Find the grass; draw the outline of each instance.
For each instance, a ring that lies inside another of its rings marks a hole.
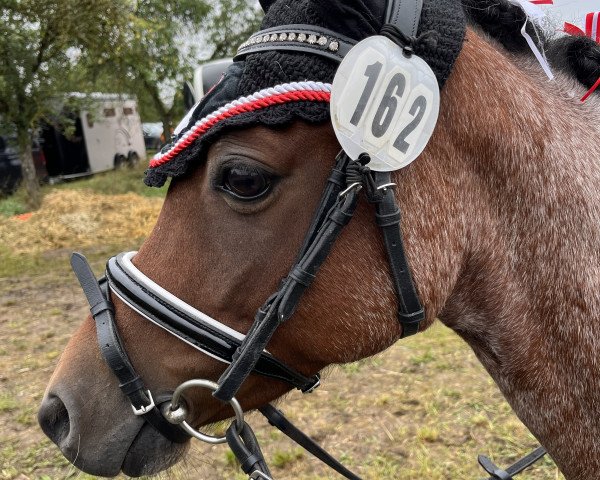
[[[24,213],[28,210],[27,209],[24,199],[23,192],[19,190],[19,192],[12,196],[4,199],[0,199],[0,215],[8,217]]]
[[[18,277],[26,274],[33,277],[46,274],[53,271],[65,275],[71,275],[71,270],[69,264],[69,252],[62,252],[58,255],[52,255],[46,256],[42,254],[15,254],[6,246],[0,245],[0,279],[5,278]],[[90,262],[94,263],[107,261],[105,260],[117,252],[139,248],[139,242],[131,242],[127,243],[102,245],[92,249],[85,249],[84,253]],[[52,315],[57,315],[54,311]]]
[[[101,173],[91,176],[54,185],[46,185],[41,188],[44,195],[52,191],[69,190],[89,191],[105,195],[113,195],[129,193],[134,193],[146,197],[165,197],[168,188],[168,184],[159,189],[147,187],[143,182],[143,176],[146,166],[141,164],[132,169],[128,168]],[[68,273],[68,253],[64,252],[59,262],[55,254],[34,254],[16,253],[11,249],[10,245],[0,244],[0,278],[8,278],[22,275],[26,272],[30,275],[42,275],[58,267]],[[0,217],[9,217],[27,212],[24,190],[19,190],[12,197],[0,199]],[[91,257],[108,257],[107,253],[118,251],[130,246],[116,243],[109,245],[100,245],[90,253]],[[61,251],[56,253],[61,256]]]
[[[0,393],[0,413],[10,412],[17,409],[19,405],[13,396],[7,393]]]
[[[88,177],[66,181],[53,185],[45,185],[41,187],[43,195],[51,191],[68,189],[81,190],[89,190],[93,192],[108,195],[112,195],[128,193],[135,193],[147,197],[165,197],[168,188],[168,184],[160,188],[147,187],[143,182],[144,171],[148,168],[145,162],[141,162],[135,168],[127,168],[94,174]],[[25,199],[25,193],[23,189],[19,189],[14,195],[0,200],[0,215],[7,217],[28,212]]]
[[[535,447],[537,442],[516,417],[469,348],[450,330],[438,325],[429,331],[398,343],[381,355],[332,369],[324,375],[322,386],[310,395],[291,393],[279,406],[292,421],[365,479],[415,480],[474,479],[485,477],[476,460],[477,454],[489,455],[501,466],[506,467]],[[35,417],[42,395],[58,359],[72,333],[86,316],[87,308],[68,266],[68,252],[48,251],[38,255],[16,255],[8,245],[1,245],[0,253],[0,480],[96,479],[73,468],[36,426]],[[319,480],[340,478],[252,413],[248,419],[278,480],[294,479]],[[159,477],[177,480],[199,478],[248,479],[240,472],[238,463],[225,446],[210,446],[194,443],[186,463]],[[85,189],[106,195],[133,192],[143,195],[165,195],[166,188],[158,190],[145,187],[141,181],[142,168],[103,173],[90,178],[47,187],[43,190]],[[99,274],[106,258],[118,251],[138,248],[134,239],[127,244],[93,245],[83,251]],[[521,480],[557,480],[563,478],[547,458],[517,478]],[[0,215],[23,213],[22,192],[0,202]]]
[[[38,275],[51,270],[57,267],[56,259],[47,259],[40,255],[18,254],[13,253],[8,246],[0,245],[0,277],[8,278],[22,275],[26,272],[31,275]]]
[[[277,450],[273,453],[272,458],[270,464],[279,469],[283,469],[288,466],[300,459],[304,458],[304,450],[301,448],[297,448],[287,451],[283,451]]]
[[[86,189],[94,192],[108,195],[112,195],[128,193],[134,193],[148,197],[164,197],[168,187],[154,188],[146,186],[143,182],[144,172],[148,166],[140,164],[134,168],[127,168],[96,174],[82,179],[70,181],[47,187],[45,188],[68,189]]]

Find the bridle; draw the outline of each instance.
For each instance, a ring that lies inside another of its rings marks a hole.
[[[268,353],[267,345],[278,327],[292,317],[304,293],[311,285],[344,227],[351,221],[362,192],[375,207],[375,220],[381,231],[398,303],[397,318],[402,327],[402,338],[418,333],[420,323],[425,317],[408,265],[399,228],[401,216],[393,191],[395,187],[389,172],[373,172],[368,167],[370,158],[366,153],[352,161],[343,150],[338,156],[295,262],[278,289],[259,309],[248,333],[243,335],[182,301],[139,271],[131,261],[136,252],[123,253],[108,260],[105,275],[98,282],[83,255],[73,254],[71,263],[90,305],[90,310],[96,324],[98,341],[103,357],[118,379],[122,391],[130,400],[134,414],[142,417],[169,440],[180,444],[192,436],[209,443],[227,442],[250,478],[270,479],[271,475],[252,430],[244,420],[242,410],[234,396],[251,373],[285,382],[307,394],[319,386],[319,374],[307,377]],[[132,310],[203,353],[228,365],[218,381],[192,380],[183,383],[172,393],[153,396],[135,370],[124,349],[117,328],[109,292],[117,296]],[[308,52],[339,61],[355,42],[327,30],[308,25],[289,25],[259,32],[239,48],[238,57],[270,49],[293,50]],[[232,406],[236,416],[224,437],[213,437],[194,430],[186,421],[187,408],[181,394],[188,388],[208,388],[215,398]],[[392,0],[387,5],[386,28],[397,33],[393,38],[410,54],[410,45],[403,44],[402,39],[416,37],[423,0],[409,2]],[[294,426],[274,407],[268,405],[259,409],[269,422],[346,478],[359,479]],[[292,30],[336,38],[336,45],[307,42],[300,45],[289,41],[286,32]],[[479,461],[492,477],[506,480],[531,464],[521,461],[517,470],[501,470],[484,457]],[[533,464],[543,453],[539,449],[530,456]],[[268,43],[254,40],[268,38]]]
[[[292,316],[303,294],[311,284],[342,230],[351,220],[357,206],[361,190],[365,191],[368,200],[375,205],[375,218],[382,232],[398,299],[398,317],[403,329],[402,337],[416,333],[424,314],[411,277],[399,230],[400,212],[392,191],[395,185],[387,172],[372,172],[365,165],[370,160],[366,154],[357,161],[353,161],[342,151],[338,156],[319,205],[294,265],[276,293],[269,297],[256,314],[255,321],[248,334],[242,335],[177,298],[143,274],[130,261],[136,252],[122,253],[108,260],[105,276],[97,282],[84,256],[73,253],[71,263],[89,302],[96,324],[98,339],[102,354],[119,379],[121,391],[130,398],[134,414],[142,417],[173,442],[183,442],[191,435],[208,443],[223,443],[227,441],[250,474],[258,471],[270,477],[263,460],[249,461],[262,458],[249,426],[245,422],[235,394],[250,373],[285,382],[305,393],[313,391],[320,383],[319,375],[307,377],[273,357],[265,348],[278,326]],[[114,309],[109,298],[108,289],[139,314],[200,351],[229,365],[217,383],[204,380],[191,380],[181,385],[173,394],[154,399],[133,367],[122,345],[114,319]],[[213,396],[232,405],[236,418],[225,437],[215,438],[196,431],[185,422],[187,412],[181,397],[182,391],[192,387],[207,388],[214,391]],[[274,407],[268,405],[259,409],[270,422],[347,478],[359,478],[336,461],[308,437],[298,430]]]

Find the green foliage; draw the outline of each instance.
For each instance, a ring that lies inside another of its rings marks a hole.
[[[262,16],[259,10],[255,9],[249,8],[247,0],[222,0],[215,5],[210,16],[204,22],[206,39],[212,50],[209,57],[204,57],[204,60],[211,60],[229,57],[234,55],[239,45],[249,38],[251,34],[258,30]]]
[[[80,53],[92,49],[106,50],[110,48],[124,15],[124,4],[106,0],[4,0],[0,7],[0,103],[0,129],[16,132],[22,164],[24,183],[27,193],[27,202],[30,208],[37,208],[41,202],[40,194],[31,153],[32,134],[42,119],[50,119],[62,110],[61,100],[64,92],[72,90],[70,71]]]
[[[142,117],[146,121],[162,121],[164,125],[172,124],[183,115],[182,87],[185,81],[192,78],[193,69],[203,62],[232,55],[237,47],[257,28],[260,20],[259,11],[246,0],[140,0],[128,13],[125,25],[121,28],[115,47],[86,57],[84,65],[87,72],[93,72],[92,77],[97,87],[99,82],[136,94],[138,98]]]
[[[3,60],[0,64],[0,101],[1,121],[10,127],[25,128],[34,128],[40,119],[56,112],[55,100],[73,87],[69,73],[82,51],[111,49],[114,38],[113,32],[118,31],[124,12],[124,4],[110,0],[4,0],[0,9],[0,55]]]
[[[15,196],[17,195],[4,199],[0,199],[0,215],[7,217],[27,212],[27,208],[25,200],[26,199],[20,198],[23,195]]]
[[[74,119],[63,113],[85,107],[85,100],[64,94],[71,92],[131,93],[137,95],[142,113],[149,120],[160,120],[168,130],[183,113],[182,88],[185,80],[191,79],[193,69],[203,61],[232,54],[237,46],[257,27],[260,17],[259,10],[246,0],[3,0],[0,9],[0,131],[17,132],[29,207],[37,208],[40,200],[30,148],[33,133],[43,120],[51,123],[68,133]]]

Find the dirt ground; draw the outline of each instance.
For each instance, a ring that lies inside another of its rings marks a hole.
[[[476,479],[485,477],[476,460],[478,454],[491,455],[498,464],[506,466],[536,447],[536,442],[515,416],[467,346],[452,332],[439,325],[425,333],[401,342],[381,355],[358,363],[337,367],[326,374],[322,386],[311,395],[292,394],[279,406],[293,421],[366,479]],[[86,315],[85,300],[68,268],[68,253],[77,245],[66,236],[61,243],[48,245],[47,238],[39,238],[37,251],[29,251],[22,241],[17,242],[20,257],[8,257],[17,267],[21,260],[23,267],[0,279],[0,480],[94,478],[76,471],[37,427],[35,415],[53,368],[70,335]],[[262,418],[251,414],[249,421],[256,431],[277,480],[339,478],[267,425]],[[226,447],[195,444],[185,462],[160,476],[169,479],[244,479]],[[104,259],[122,249],[135,249],[141,241],[128,238],[113,246],[86,240],[83,251],[91,257],[96,271],[101,271]],[[550,459],[546,459],[518,478],[524,480],[563,479]],[[148,212],[156,212],[156,199],[130,197],[127,201],[148,202]],[[95,209],[94,217],[101,226],[105,219],[102,209]],[[78,216],[77,203],[71,200],[70,213]],[[28,265],[38,265],[33,276]],[[8,224],[0,222],[0,240],[3,229]],[[120,209],[106,208],[116,216]],[[101,200],[110,206],[111,198]]]

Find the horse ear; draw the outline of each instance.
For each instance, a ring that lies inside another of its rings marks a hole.
[[[375,34],[379,32],[382,26],[385,15],[386,4],[386,0],[313,0],[312,3],[314,8],[319,12],[321,17],[326,23],[328,28],[357,40],[361,40],[366,37]]]
[[[271,6],[275,3],[276,0],[259,0],[259,2],[265,14],[267,12]]]

